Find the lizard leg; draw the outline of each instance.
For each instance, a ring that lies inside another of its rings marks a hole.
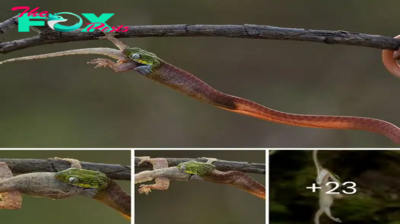
[[[164,177],[160,177],[155,179],[155,184],[144,185],[144,184],[139,187],[138,191],[140,194],[145,193],[147,196],[151,191],[151,189],[160,190],[168,190],[170,183],[169,179]]]
[[[0,209],[20,209],[21,207],[22,201],[22,197],[19,191],[15,190],[11,191],[5,192],[0,193]],[[6,163],[2,162],[0,164],[0,180],[1,180],[14,177],[13,176],[13,175]]]
[[[96,64],[95,68],[103,67],[107,67],[111,68],[114,72],[119,73],[128,71],[133,70],[137,67],[137,64],[135,62],[126,60],[118,60],[118,62],[116,63],[108,59],[98,58],[87,62],[87,64]]]
[[[71,166],[71,168],[82,169],[82,167],[79,160],[70,158],[64,158],[54,157],[54,159],[68,161],[66,162],[70,162]]]
[[[342,221],[338,218],[333,217],[330,210],[330,207],[326,207],[325,209],[324,207],[324,211],[327,216],[332,220],[336,222],[342,223],[340,222]]]
[[[323,210],[321,209],[319,209],[314,216],[314,224],[320,224],[320,217],[323,213]]]
[[[218,161],[218,159],[216,158],[214,158],[202,157],[202,159],[207,159],[207,163],[206,161],[207,164],[211,164],[216,161]]]
[[[145,193],[147,196],[151,191],[151,189],[162,190],[166,190],[168,189],[170,184],[170,180],[169,179],[164,177],[160,177],[155,179],[155,184],[144,185],[140,185],[138,191],[140,194]],[[168,163],[166,159],[160,158],[151,158],[147,156],[145,157],[139,157],[140,159],[139,165],[143,163],[148,162],[152,164],[154,170],[159,169],[168,168]]]
[[[106,32],[104,32],[104,35],[106,35],[99,38],[100,39],[106,39],[110,41],[117,47],[122,51],[123,50],[127,48],[129,48],[129,46],[125,44],[121,41],[119,39],[115,38],[116,33]]]

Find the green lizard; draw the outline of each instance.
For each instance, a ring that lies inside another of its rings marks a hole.
[[[223,93],[213,88],[197,77],[161,59],[152,53],[138,48],[130,48],[126,45],[114,37],[112,33],[107,33],[103,38],[112,41],[120,50],[108,48],[88,48],[38,55],[10,59],[0,62],[0,64],[16,61],[80,54],[102,54],[118,60],[116,63],[108,59],[98,58],[87,63],[92,64],[96,64],[95,68],[102,67],[108,67],[118,73],[134,70],[146,77],[161,84],[171,88],[178,92],[225,110],[249,116],[268,121],[289,125],[317,128],[363,130],[381,134],[400,144],[400,128],[386,121],[371,118],[361,117],[341,116],[319,115],[307,115],[287,113],[271,109],[246,99]]]
[[[146,162],[153,164],[154,171],[145,171],[135,174],[135,184],[155,179],[156,183],[151,185],[141,185],[138,192],[148,194],[152,189],[163,190],[167,190],[169,187],[169,181],[172,180],[184,181],[193,180],[199,180],[222,184],[226,184],[231,185],[265,200],[265,187],[243,172],[237,171],[226,171],[226,172],[217,170],[211,163],[217,159],[210,159],[205,163],[194,161],[183,162],[174,167],[168,167],[168,164],[166,160],[162,158],[158,158],[140,157],[140,164]]]
[[[18,191],[24,194],[39,197],[45,197],[53,199],[60,199],[80,195],[90,197],[104,203],[120,212],[125,218],[130,219],[131,213],[131,197],[127,194],[112,180],[103,173],[96,171],[82,169],[79,161],[74,159],[61,159],[71,162],[71,168],[57,172],[38,172],[23,174],[0,180],[0,192]]]

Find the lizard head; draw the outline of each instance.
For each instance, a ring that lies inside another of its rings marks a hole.
[[[128,48],[123,51],[124,54],[129,58],[136,62],[137,64],[142,65],[148,65],[154,68],[155,68],[159,67],[161,63],[161,59],[159,59],[156,55],[152,53],[139,48],[135,48],[137,47],[133,48]]]
[[[215,166],[211,164],[198,162],[194,161],[187,161],[189,162],[185,162],[178,164],[177,168],[182,171],[189,174],[194,174],[200,176],[200,177],[206,175],[211,172],[215,169]]]
[[[73,168],[71,168],[64,170],[60,171],[55,174],[55,178],[66,183],[82,188],[88,189],[96,189],[101,190],[107,188],[108,184],[109,184],[110,180],[105,174],[98,171],[94,171],[90,170]]]

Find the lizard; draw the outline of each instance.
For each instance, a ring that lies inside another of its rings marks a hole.
[[[20,192],[15,190],[13,191],[12,191],[0,193],[0,209],[20,209],[22,206],[22,197]],[[13,175],[10,169],[5,162],[0,162],[0,180],[8,178],[13,177]]]
[[[382,61],[385,67],[390,73],[399,78],[400,78],[400,66],[398,62],[395,60],[400,60],[400,50],[395,51],[386,49],[382,51]],[[399,35],[393,38],[397,39],[400,39],[400,35]]]
[[[332,180],[337,183],[341,183],[340,182],[331,172],[326,169],[320,164],[318,160],[317,155],[318,150],[314,150],[313,153],[313,160],[316,167],[317,172],[317,176],[316,180],[317,184],[321,186],[319,193],[319,206],[320,206],[319,210],[315,213],[314,218],[314,223],[316,224],[320,224],[319,219],[320,221],[320,216],[325,213],[330,219],[336,222],[340,222],[342,221],[338,218],[333,217],[331,213],[331,206],[333,205],[334,199],[339,199],[343,198],[343,195],[339,194],[327,194],[327,192],[331,190],[331,185],[327,184],[331,180]]]
[[[190,73],[159,58],[155,54],[136,47],[131,48],[113,36],[116,34],[106,33],[102,39],[107,39],[113,43],[119,50],[111,48],[89,48],[70,50],[45,54],[8,59],[0,62],[0,65],[5,63],[17,61],[81,54],[101,54],[118,60],[117,63],[105,58],[97,58],[86,63],[91,64],[95,64],[95,68],[104,67],[108,67],[117,73],[131,71],[135,71],[143,76],[183,94],[225,110],[257,118],[263,120],[283,124],[303,127],[333,129],[341,129],[362,130],[380,134],[392,139],[395,143],[400,144],[400,128],[393,124],[386,121],[367,117],[345,116],[321,115],[309,115],[289,113],[283,112],[269,108],[249,100],[221,92],[215,89],[202,80]]]
[[[161,158],[139,157],[140,159],[139,165],[145,162],[151,163],[154,170],[150,171],[149,170],[140,172],[135,175],[135,184],[153,180],[155,178],[155,184],[147,185],[140,185],[138,192],[148,194],[152,189],[161,190],[167,190],[170,184],[170,180],[184,181],[195,180],[200,180],[215,183],[231,185],[245,191],[262,199],[265,199],[265,187],[243,172],[237,171],[220,171],[211,163],[217,160],[208,158],[206,163],[194,161],[189,161],[181,163],[176,166],[168,167],[168,163],[165,159]]]
[[[82,169],[80,162],[76,159],[62,158],[56,158],[57,159],[64,160],[71,163],[71,168],[56,172],[36,172],[23,174],[0,180],[0,193],[12,191],[18,191],[24,194],[37,197],[42,197],[54,199],[61,199],[79,195],[90,197],[104,203],[120,212],[125,218],[130,219],[131,213],[131,203],[130,196],[123,191],[117,184],[103,173],[96,171]]]

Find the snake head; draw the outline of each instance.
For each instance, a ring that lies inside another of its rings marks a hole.
[[[98,171],[94,171],[90,170],[73,168],[71,168],[64,170],[60,171],[55,174],[55,178],[66,183],[82,188],[87,189],[93,189],[102,190],[106,188],[110,182],[110,180],[105,174]]]
[[[140,65],[137,67],[146,67],[150,68],[151,72],[155,69],[159,67],[161,64],[161,59],[159,59],[156,55],[152,53],[139,48],[134,47],[136,48],[128,48],[123,51],[123,52],[127,57],[136,62],[136,63]]]
[[[193,174],[197,175],[201,177],[208,174],[214,170],[215,168],[215,166],[211,164],[198,162],[194,161],[187,161],[189,162],[185,162],[178,164],[177,168],[182,171],[189,174]]]

